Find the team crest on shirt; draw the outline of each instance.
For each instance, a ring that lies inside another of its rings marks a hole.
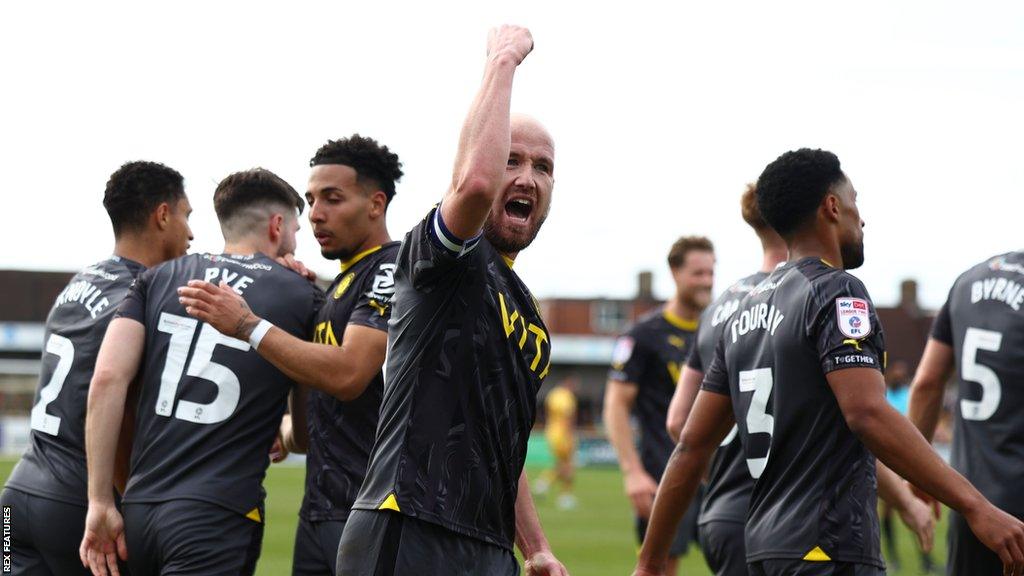
[[[854,298],[837,298],[836,303],[836,316],[839,329],[844,336],[859,340],[871,334],[870,310],[868,302],[864,299]]]
[[[334,292],[334,299],[340,299],[341,297],[353,282],[355,274],[351,272],[343,278]]]

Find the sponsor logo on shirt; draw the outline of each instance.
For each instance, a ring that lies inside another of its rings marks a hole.
[[[861,339],[870,334],[871,330],[869,306],[866,300],[855,298],[838,298],[836,302],[837,320],[838,327],[841,333],[848,338]]]

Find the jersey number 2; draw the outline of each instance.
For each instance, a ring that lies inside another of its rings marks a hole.
[[[998,408],[1001,398],[1001,383],[996,373],[992,369],[977,362],[976,356],[978,350],[997,352],[1001,346],[1002,334],[995,331],[969,327],[966,331],[963,343],[961,370],[962,378],[967,381],[978,382],[982,387],[982,396],[980,400],[973,400],[961,399],[960,404],[962,417],[966,420],[981,421],[991,418]]]
[[[201,424],[215,424],[225,420],[231,416],[238,404],[240,396],[240,385],[238,377],[227,367],[212,361],[213,350],[218,344],[246,352],[251,348],[248,343],[222,334],[208,324],[203,324],[190,361],[185,369],[194,333],[200,323],[195,319],[162,312],[157,329],[171,335],[155,409],[157,414],[170,417],[174,404],[182,374],[210,381],[217,386],[218,392],[213,401],[203,404],[181,399],[172,415],[178,419]]]
[[[759,369],[740,371],[739,376],[739,392],[753,392],[746,418],[747,436],[758,433],[766,433],[772,437],[774,426],[774,417],[766,413],[768,403],[774,383],[771,368],[759,368]],[[752,478],[757,479],[761,476],[767,464],[770,453],[770,441],[768,449],[763,457],[745,459]]]
[[[31,409],[30,428],[57,437],[61,419],[60,417],[47,414],[46,409],[48,405],[58,398],[72,365],[74,354],[74,345],[68,338],[55,334],[51,334],[46,343],[46,352],[58,356],[58,362],[46,386],[41,389],[39,402]]]

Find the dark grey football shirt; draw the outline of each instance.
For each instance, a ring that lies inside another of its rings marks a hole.
[[[738,431],[735,426],[714,454],[710,465],[704,498],[699,519],[700,524],[715,521],[746,522],[753,482],[747,467]],[[696,345],[691,350],[687,364],[691,368],[701,372],[706,372],[705,357],[710,362],[714,357],[715,345],[722,337],[728,320],[739,307],[741,300],[758,284],[769,275],[764,272],[758,272],[736,282],[724,291],[703,313],[696,337]]]
[[[1024,252],[1019,251],[996,256],[969,269],[954,283],[947,300],[934,321],[932,337],[953,347],[957,366],[958,403],[955,415],[955,431],[952,452],[952,465],[998,507],[1019,518],[1024,518],[1024,497],[1020,488],[1024,485]]]
[[[109,259],[86,268],[74,276],[57,298],[47,318],[40,378],[30,417],[29,447],[7,481],[7,486],[38,496],[73,504],[87,506],[87,485],[84,424],[89,388],[97,355],[107,327],[135,277],[145,269],[141,264],[114,256]]]
[[[309,441],[306,462],[306,489],[300,514],[303,518],[313,521],[346,521],[362,483],[375,437],[383,391],[383,374],[379,371],[359,397],[349,401],[341,401],[319,390],[310,390],[307,405]],[[325,293],[326,300],[317,317],[312,341],[335,346],[343,345],[347,325],[365,326],[387,332],[391,311],[391,299],[394,293],[394,271],[399,242],[392,242],[341,266],[342,271]]]
[[[462,242],[446,230],[437,207],[405,236],[398,256],[383,401],[378,431],[365,480],[354,509],[391,509],[444,527],[452,531],[511,549],[515,532],[515,504],[530,433],[535,418],[537,393],[550,367],[550,341],[535,299],[504,258],[484,237]]]
[[[769,559],[826,559],[884,567],[880,553],[875,458],[848,427],[825,376],[832,371],[856,367],[883,370],[885,353],[883,332],[866,289],[858,279],[815,258],[806,258],[780,266],[745,297],[726,325],[702,389],[730,396],[749,471],[755,480],[746,529],[747,561],[752,562]]]
[[[118,316],[132,319],[146,325],[146,336],[130,474],[124,499],[126,503],[192,499],[210,502],[247,515],[263,501],[262,479],[269,464],[268,452],[274,440],[293,383],[243,341],[221,334],[211,326],[189,317],[178,300],[177,288],[196,278],[218,283],[223,280],[243,296],[254,313],[294,336],[305,339],[311,333],[313,321],[324,294],[311,283],[262,254],[241,256],[231,255],[193,254],[162,264],[141,275],[119,309]]]

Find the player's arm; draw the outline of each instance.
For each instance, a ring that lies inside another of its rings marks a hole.
[[[916,427],[887,403],[884,392],[885,386],[881,372],[874,368],[854,367],[828,372],[827,378],[848,426],[880,460],[895,472],[929,494],[962,514],[979,540],[998,554],[1005,566],[1010,567],[1019,575],[1024,568],[1024,523],[998,509],[987,500],[964,478],[940,459]]]
[[[308,433],[307,405],[308,389],[300,385],[295,385],[289,396],[289,414],[282,421],[281,435],[285,449],[293,453],[305,454],[308,449],[309,438]]]
[[[692,411],[683,429],[680,440],[668,463],[657,492],[647,532],[641,549],[635,575],[657,575],[663,573],[672,541],[675,536],[680,520],[694,497],[709,462],[715,450],[730,431],[734,423],[734,417],[729,396],[704,390],[697,394]]]
[[[608,381],[605,392],[603,418],[607,434],[616,453],[623,476],[626,492],[637,514],[644,518],[649,518],[651,509],[657,489],[657,483],[645,470],[637,452],[630,420],[630,414],[639,392],[637,384],[612,378]]]
[[[542,528],[530,491],[528,479],[524,468],[519,478],[515,511],[515,518],[516,530],[515,536],[516,544],[525,560],[525,576],[567,576],[568,572],[565,568],[554,556]]]
[[[86,418],[86,444],[89,506],[84,536],[80,549],[83,564],[90,567],[94,574],[118,573],[117,558],[126,559],[127,553],[123,530],[123,521],[115,506],[113,492],[115,458],[129,386],[138,371],[144,349],[145,336],[143,324],[130,318],[115,318],[109,325],[99,352],[89,391]]]
[[[940,417],[945,386],[955,367],[953,347],[933,337],[928,341],[911,386],[908,417],[928,441],[932,440]]]
[[[897,512],[903,522],[916,535],[921,551],[930,552],[932,548],[934,539],[934,530],[936,518],[932,515],[931,507],[913,494],[909,484],[878,460],[876,464],[878,488],[878,496]]]
[[[669,436],[677,443],[697,395],[704,377],[704,373],[687,365],[683,370],[669,406],[667,414],[666,425]]]
[[[179,298],[188,314],[211,325],[223,334],[255,344],[258,353],[295,382],[317,389],[344,401],[358,398],[380,370],[384,360],[387,343],[387,333],[380,329],[354,324],[346,326],[343,341],[337,346],[309,342],[298,338],[256,316],[242,297],[223,282],[218,286],[199,280],[190,280],[187,287],[178,288]],[[252,335],[262,332],[261,337],[255,340]]]
[[[130,470],[130,458],[135,429],[136,411],[141,385],[138,378],[135,378],[129,387],[126,398],[124,414],[118,438],[118,444],[115,458],[114,479],[114,485],[118,492],[123,495],[125,491]]]
[[[446,228],[458,241],[468,240],[478,234],[500,189],[510,150],[510,107],[513,79],[516,68],[533,48],[533,41],[528,29],[512,26],[503,26],[490,32],[487,49],[487,61],[482,82],[462,127],[451,186],[442,203],[441,217]]]

